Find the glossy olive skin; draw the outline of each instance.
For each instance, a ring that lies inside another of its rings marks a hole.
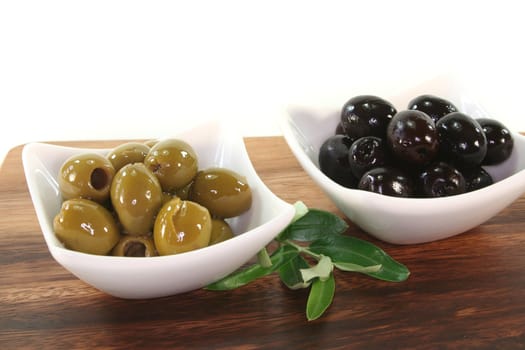
[[[426,167],[419,176],[418,181],[418,187],[419,191],[418,194],[424,197],[439,197],[450,196],[465,193],[466,191],[466,182],[462,174],[454,167],[444,162],[436,162]]]
[[[447,100],[437,96],[429,94],[425,94],[416,97],[410,101],[408,105],[408,109],[413,110],[418,110],[423,112],[430,116],[432,120],[436,123],[439,119],[450,113],[458,111],[458,108],[451,102]]]
[[[111,195],[111,202],[125,233],[132,235],[142,235],[150,233],[153,227],[155,217],[162,204],[162,191],[160,183],[153,173],[142,163],[134,163],[126,165],[118,171],[113,180],[110,193]]]
[[[349,165],[353,175],[357,178],[361,178],[365,172],[373,168],[385,165],[387,157],[388,157],[386,147],[382,139],[374,136],[365,136],[353,142],[349,150]]]
[[[178,198],[175,198],[162,206],[155,221],[153,236],[156,249],[159,255],[166,255],[177,254],[205,247],[209,245],[212,228],[212,221],[209,211],[204,207],[194,202],[188,201],[184,201]]]
[[[198,163],[197,154],[191,146],[183,140],[175,139],[165,139],[156,143],[145,158],[144,163],[158,178],[163,190],[168,192],[172,192],[185,186],[192,181],[198,170]]]
[[[494,183],[493,179],[489,173],[480,166],[470,168],[461,170],[461,172],[465,178],[466,186],[466,191],[469,192],[483,188],[493,184]]]
[[[89,254],[102,255],[107,255],[119,240],[120,236],[118,226],[110,212],[100,204],[90,200],[77,198],[64,201],[61,206],[60,212],[55,216],[53,223],[53,227],[56,237],[69,249]]]
[[[319,167],[322,172],[332,180],[341,185],[348,188],[356,188],[358,180],[354,175],[350,167],[349,156],[350,148],[352,144],[352,140],[347,135],[338,134],[330,137],[324,141],[320,148],[318,157]]]
[[[373,192],[385,195],[399,197],[411,197],[414,192],[413,183],[410,177],[400,170],[395,168],[386,166],[387,167],[380,167],[374,168],[368,171],[363,175],[358,184],[359,189]]]
[[[215,244],[229,239],[233,237],[233,232],[229,224],[223,219],[212,219],[212,227],[210,240],[209,245]]]
[[[425,113],[417,110],[405,110],[397,113],[392,119],[387,129],[387,144],[393,155],[399,160],[407,164],[421,166],[429,163],[438,155],[439,145],[438,134],[434,123],[430,117]]]
[[[513,150],[514,142],[511,132],[506,127],[504,124],[496,120],[489,118],[478,118],[476,120],[481,126],[487,140],[487,152],[482,162],[483,165],[495,165],[501,163],[509,158]]]
[[[231,170],[223,168],[210,168],[198,172],[194,179],[189,198],[207,208],[212,216],[218,218],[230,218],[240,215],[250,209],[252,202],[252,191],[246,179],[242,176]]]
[[[361,137],[368,136],[376,136],[381,138],[385,138],[386,128],[392,118],[397,112],[395,108],[391,103],[380,97],[371,95],[360,95],[350,99],[343,105],[341,113],[341,124],[344,131],[352,140],[356,140]]]
[[[459,167],[466,168],[479,165],[483,160],[487,152],[487,139],[479,123],[468,115],[458,112],[453,112],[440,119],[436,124],[436,128],[439,136],[440,150],[440,155],[441,159]]]
[[[62,197],[65,200],[75,198],[84,198],[103,203],[109,199],[109,194],[112,180],[115,174],[115,169],[109,160],[100,154],[92,153],[82,153],[68,158],[62,165],[59,172],[57,180]]]
[[[137,142],[128,142],[119,145],[111,150],[106,156],[110,161],[114,168],[116,172],[126,164],[134,163],[143,162],[150,149],[146,144]]]
[[[123,234],[119,241],[111,251],[111,255],[115,256],[132,257],[151,257],[157,255],[153,239],[150,235],[138,236],[127,235]]]

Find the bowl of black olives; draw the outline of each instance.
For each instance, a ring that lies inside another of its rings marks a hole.
[[[69,147],[48,143],[29,143],[23,148],[22,158],[27,184],[45,241],[53,258],[66,269],[88,284],[110,295],[128,299],[152,298],[178,294],[206,286],[239,268],[253,257],[290,223],[295,213],[294,207],[279,198],[269,190],[258,176],[251,163],[242,138],[231,126],[219,121],[211,120],[193,128],[179,131],[173,137],[145,142],[125,142],[112,149],[92,149]]]
[[[525,192],[525,137],[510,130],[471,98],[446,89],[433,91],[431,84],[405,94],[390,97],[365,94],[352,95],[335,108],[292,107],[282,120],[282,132],[291,150],[303,168],[348,218],[365,231],[379,239],[394,244],[414,244],[435,241],[468,231],[495,216]]]

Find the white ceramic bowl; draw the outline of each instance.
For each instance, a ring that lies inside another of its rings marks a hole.
[[[514,150],[509,159],[500,165],[484,167],[497,182],[489,187],[461,195],[439,198],[396,198],[365,191],[345,188],[332,181],[318,169],[318,151],[323,142],[333,134],[339,121],[341,108],[346,101],[341,101],[341,105],[332,108],[304,106],[290,108],[282,120],[281,127],[285,138],[291,150],[303,168],[346,216],[365,231],[379,239],[396,244],[411,244],[428,242],[446,238],[464,232],[477,226],[491,218],[522,195],[525,191],[525,137],[514,132]],[[405,91],[401,94],[380,96],[394,103],[398,110],[405,109],[411,99],[421,94],[434,94],[451,100],[461,111],[474,117],[489,116],[482,107],[473,100],[455,80],[447,78],[438,78]],[[357,91],[349,94],[348,98],[355,95],[370,94],[370,92]]]
[[[205,248],[177,255],[143,258],[101,256],[86,254],[66,249],[54,236],[52,220],[59,210],[62,202],[56,180],[59,168],[65,159],[88,149],[73,148],[41,143],[33,143],[25,145],[22,155],[24,169],[29,190],[44,237],[50,252],[56,261],[80,279],[104,292],[118,297],[131,299],[161,297],[197,289],[217,280],[239,268],[272,240],[291,220],[295,212],[293,206],[281,200],[268,189],[257,175],[247,154],[243,139],[228,126],[216,121],[210,121],[192,129],[173,135],[190,143],[199,156],[199,168],[218,166],[229,168],[245,176],[252,190],[253,202],[251,210],[229,221],[236,235],[234,238]],[[95,149],[104,155],[109,149]]]

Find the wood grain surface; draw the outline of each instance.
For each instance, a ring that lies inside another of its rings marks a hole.
[[[466,233],[441,241],[419,245],[397,246],[377,241],[350,223],[348,234],[364,238],[378,245],[410,269],[411,275],[407,281],[399,283],[382,282],[363,275],[336,272],[336,290],[333,304],[321,319],[309,323],[305,316],[307,291],[290,291],[280,283],[278,276],[270,275],[242,288],[227,292],[196,291],[169,297],[147,300],[124,300],[106,295],[77,279],[54,261],[47,249],[39,228],[23,174],[20,145],[8,153],[0,173],[0,349],[131,349],[135,348],[226,349],[525,349],[525,198],[521,198],[490,221]],[[263,180],[280,197],[291,203],[301,200],[309,206],[340,213],[301,169],[281,137],[246,138],[246,144],[255,167]],[[112,147],[123,141],[86,142],[65,144],[90,147]]]

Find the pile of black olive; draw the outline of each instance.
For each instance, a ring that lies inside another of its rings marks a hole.
[[[509,130],[499,121],[489,118],[474,118],[460,111],[453,103],[439,96],[424,94],[412,99],[405,110],[397,111],[393,104],[382,98],[371,95],[362,95],[353,97],[345,103],[342,109],[339,123],[333,136],[329,137],[320,147],[319,158],[319,166],[323,173],[342,186],[370,191],[386,195],[401,197],[439,197],[455,195],[476,190],[492,184],[494,180],[481,166],[499,164],[509,157],[513,148],[513,139]]]

